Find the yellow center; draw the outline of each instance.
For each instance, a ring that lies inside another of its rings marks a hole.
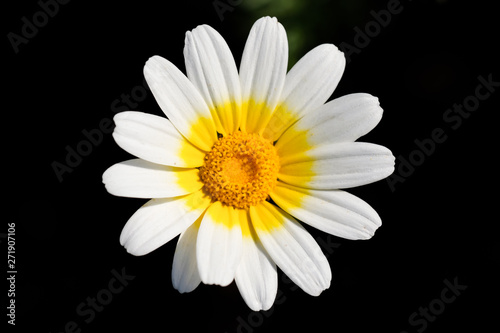
[[[278,156],[272,143],[256,134],[248,134],[237,130],[232,134],[221,138],[217,141],[210,152],[206,154],[204,164],[200,169],[200,176],[205,188],[213,199],[236,208],[247,208],[267,199],[270,192],[275,186],[280,165]]]

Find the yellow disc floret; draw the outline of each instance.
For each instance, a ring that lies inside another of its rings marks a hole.
[[[217,141],[210,152],[206,154],[204,164],[200,169],[200,175],[206,190],[213,199],[236,208],[247,208],[266,199],[276,183],[279,169],[279,158],[272,143],[257,134],[250,134],[237,131],[231,134],[221,138]]]

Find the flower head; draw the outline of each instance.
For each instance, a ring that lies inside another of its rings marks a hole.
[[[309,52],[287,73],[288,47],[285,29],[275,18],[263,17],[251,29],[242,57],[239,72],[225,40],[211,27],[202,25],[187,33],[184,52],[187,76],[166,59],[155,55],[146,62],[144,74],[154,96],[168,118],[132,111],[119,113],[114,118],[116,125],[113,136],[118,145],[138,158],[115,164],[104,173],[103,180],[107,190],[113,195],[151,199],[128,220],[119,241],[133,255],[146,255],[180,234],[173,260],[172,279],[174,287],[181,292],[193,291],[201,283],[225,286],[234,280],[248,306],[255,311],[272,307],[277,291],[277,266],[304,291],[317,296],[330,285],[331,271],[328,262],[316,242],[296,219],[330,234],[349,239],[369,239],[381,224],[378,214],[364,201],[340,189],[363,185],[385,178],[394,171],[394,157],[388,149],[378,145],[355,141],[376,126],[382,115],[378,99],[368,94],[352,94],[326,102],[338,84],[345,66],[344,54],[331,44],[320,45]]]

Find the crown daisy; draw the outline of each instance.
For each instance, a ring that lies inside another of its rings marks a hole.
[[[114,164],[103,175],[103,181],[109,193],[119,196],[151,199],[130,218],[121,232],[120,243],[133,255],[147,254],[179,235],[173,261],[172,280],[174,287],[182,293],[194,290],[201,283],[226,286],[234,280],[246,304],[253,310],[267,310],[272,306],[277,292],[277,267],[307,293],[316,296],[329,287],[331,278],[329,263],[316,242],[297,220],[331,234],[348,239],[370,239],[381,224],[379,216],[367,203],[342,189],[363,185],[385,178],[394,171],[394,155],[384,146],[355,141],[376,126],[383,114],[378,99],[368,94],[352,94],[326,102],[338,84],[345,67],[345,56],[333,44],[323,44],[310,51],[287,73],[288,47],[286,32],[276,18],[264,17],[255,22],[249,34],[238,70],[230,50],[221,35],[209,26],[202,25],[187,33],[184,52],[187,76],[166,59],[155,55],[146,62],[144,74],[154,96],[167,118],[128,110],[113,117],[116,124],[113,136],[118,145],[138,158]]]

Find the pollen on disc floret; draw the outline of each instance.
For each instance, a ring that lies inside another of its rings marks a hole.
[[[212,149],[205,157],[204,164],[200,169],[200,175],[206,190],[213,199],[236,208],[248,208],[266,199],[276,184],[280,164],[276,150],[271,142],[254,133],[246,133],[237,131],[231,134],[221,138],[215,143]]]

